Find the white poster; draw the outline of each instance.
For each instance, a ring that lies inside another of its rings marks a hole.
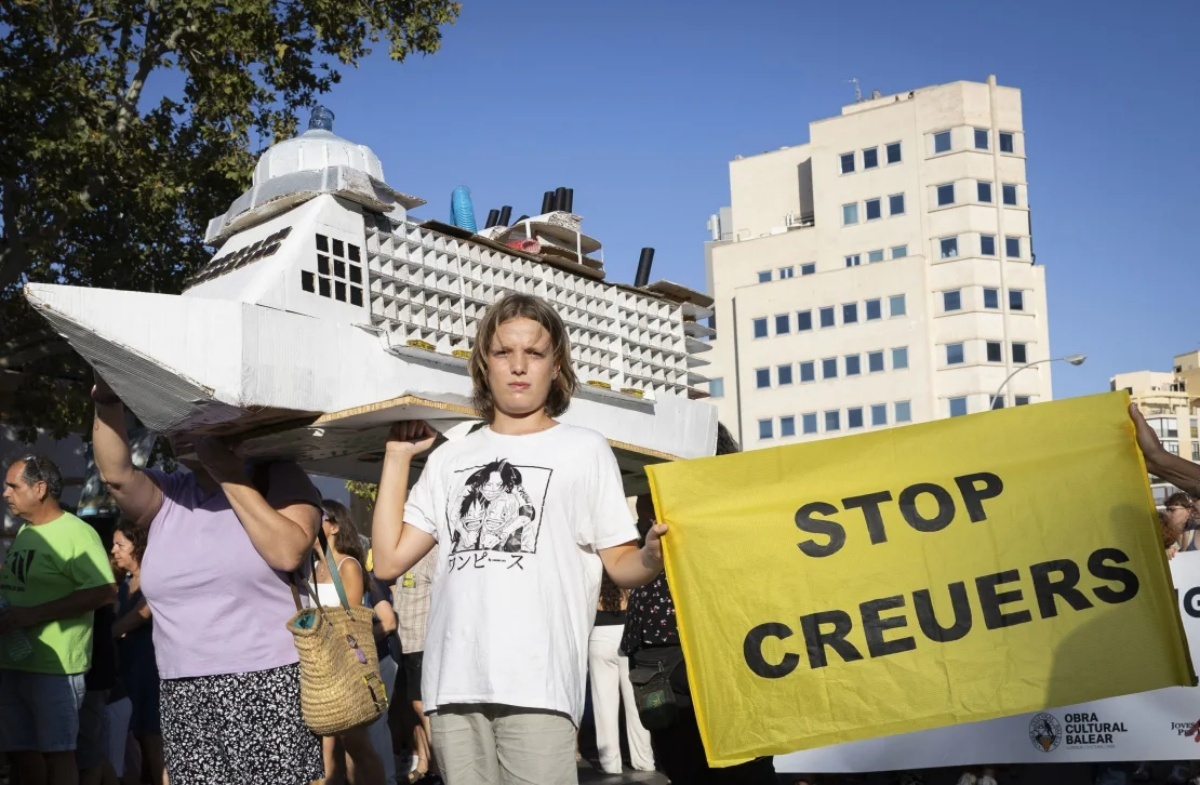
[[[1186,760],[1200,758],[1200,689],[1175,687],[1166,689],[976,723],[824,747],[775,757],[775,765],[778,772],[864,772],[1012,763],[1064,763],[1112,761]],[[1196,656],[1200,649],[1200,552],[1179,554],[1170,564],[1194,669],[1200,671]]]

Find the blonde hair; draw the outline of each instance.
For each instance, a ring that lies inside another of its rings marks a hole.
[[[572,366],[570,340],[564,323],[556,311],[545,301],[532,295],[514,293],[505,296],[491,305],[480,322],[468,362],[468,368],[473,384],[473,403],[487,422],[492,422],[495,415],[495,402],[487,380],[488,364],[487,357],[498,328],[512,319],[526,318],[536,322],[548,332],[551,340],[551,355],[558,369],[544,407],[548,416],[557,417],[566,411],[578,386],[578,380]]]

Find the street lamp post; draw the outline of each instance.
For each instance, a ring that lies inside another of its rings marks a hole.
[[[1079,366],[1087,359],[1086,355],[1069,355],[1058,358],[1050,358],[1031,362],[1013,370],[1005,379],[991,398],[990,404],[990,408],[994,409],[996,402],[1003,393],[1004,389],[1012,378],[1022,371],[1040,364],[1056,362],[1067,362],[1074,366]]]

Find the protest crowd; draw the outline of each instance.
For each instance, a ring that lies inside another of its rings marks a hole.
[[[323,498],[297,463],[243,460],[235,444],[211,437],[196,439],[175,473],[134,466],[122,403],[100,374],[95,380],[94,460],[121,517],[84,522],[61,507],[62,473],[49,459],[30,454],[7,466],[4,497],[10,512],[25,523],[8,549],[0,579],[0,736],[11,784],[302,785],[306,783],[559,784],[578,782],[579,730],[590,713],[598,765],[605,773],[657,769],[678,784],[779,782],[770,757],[719,769],[707,765],[663,562],[662,541],[671,537],[648,495],[627,500],[613,450],[598,432],[559,422],[577,386],[564,322],[548,304],[530,295],[510,295],[489,308],[468,361],[482,427],[433,448],[438,434],[421,420],[398,422],[386,442],[369,538],[362,534],[344,505]],[[344,635],[355,659],[382,685],[386,700],[365,690],[369,721],[318,736],[308,713],[308,678],[293,618],[361,618],[374,639]],[[1200,467],[1168,453],[1134,408],[1137,438],[1151,473],[1200,495]],[[1197,549],[1200,503],[1194,494],[1170,496],[1161,517],[1167,555]],[[996,771],[964,771],[963,785],[995,785]],[[717,455],[740,449],[727,430],[718,426]],[[1171,772],[1172,783],[1200,782],[1185,765]],[[1129,764],[1131,780],[1148,777],[1149,767]],[[915,772],[896,772],[897,782],[919,782]],[[414,485],[409,478],[419,456],[426,461]]]

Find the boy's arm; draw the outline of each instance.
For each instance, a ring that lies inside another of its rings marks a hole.
[[[647,535],[645,545],[639,549],[634,541],[599,550],[598,553],[610,578],[619,587],[629,589],[636,588],[650,583],[663,570],[663,559],[661,538],[668,530],[667,524],[657,524],[652,527]]]
[[[376,574],[384,580],[393,580],[409,570],[432,549],[436,542],[434,537],[403,520],[408,493],[408,482],[412,458],[431,447],[437,434],[424,421],[406,421],[394,425],[388,438],[372,521],[373,563]]]

